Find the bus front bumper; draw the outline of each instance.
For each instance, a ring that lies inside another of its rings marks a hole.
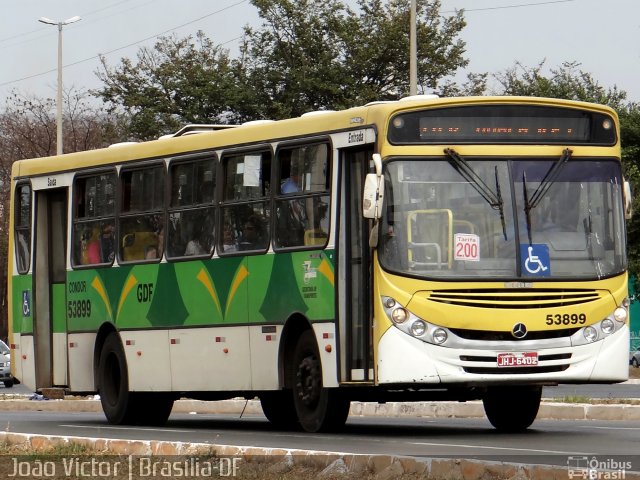
[[[378,384],[424,384],[426,388],[430,384],[463,384],[474,385],[530,383],[550,384],[559,383],[617,383],[628,379],[629,328],[626,324],[620,330],[601,340],[586,345],[574,346],[568,345],[566,340],[551,348],[547,341],[543,349],[537,341],[523,341],[503,342],[497,349],[495,344],[485,349],[477,342],[469,342],[469,348],[449,348],[428,343],[413,337],[391,326],[381,337],[376,358]],[[526,352],[537,355],[537,365],[528,365],[509,367],[498,367],[497,358],[499,354],[514,354],[521,357]]]

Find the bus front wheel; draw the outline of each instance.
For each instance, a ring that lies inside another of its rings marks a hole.
[[[541,399],[542,387],[508,386],[502,387],[490,387],[483,398],[484,409],[487,417],[490,422],[498,431],[507,432],[518,432],[526,430],[534,421],[537,415],[539,408]]]
[[[293,356],[293,377],[291,381],[293,388],[293,401],[300,426],[306,431],[313,432],[336,430],[343,426],[348,416],[350,403],[337,388],[324,388],[322,381],[322,367],[315,336],[312,330],[307,330],[299,337]]]

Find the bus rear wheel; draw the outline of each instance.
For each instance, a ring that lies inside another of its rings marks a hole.
[[[313,330],[307,330],[300,336],[293,355],[293,377],[291,381],[293,388],[293,401],[300,426],[307,432],[315,432],[336,430],[342,427],[346,421],[349,413],[350,401],[337,389],[323,387],[322,378],[322,366]]]
[[[165,423],[170,414],[174,399],[170,394],[156,393],[135,393],[129,391],[127,366],[125,353],[118,335],[114,332],[108,335],[103,345],[100,356],[98,370],[98,390],[103,410],[108,421],[112,424],[161,425]]]
[[[288,430],[295,429],[299,427],[292,393],[290,389],[284,390],[265,392],[259,396],[263,412],[265,416],[271,424],[279,428]]]
[[[537,415],[539,408],[541,399],[542,387],[508,386],[503,387],[490,387],[483,398],[484,409],[487,417],[490,422],[498,431],[511,433],[524,431],[533,423]]]

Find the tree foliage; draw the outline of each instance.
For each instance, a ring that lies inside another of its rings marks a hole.
[[[94,93],[106,101],[112,111],[121,110],[131,116],[131,134],[143,140],[174,131],[185,123],[228,123],[261,118],[280,119],[299,115],[310,110],[347,108],[374,100],[396,99],[407,94],[409,87],[409,0],[360,0],[356,11],[336,0],[251,0],[263,22],[258,28],[246,27],[239,58],[230,58],[229,53],[200,32],[195,38],[162,37],[154,47],[141,49],[135,61],[124,58],[118,66],[108,67],[105,58],[98,76],[106,85]],[[419,84],[425,89],[452,88],[445,80],[458,69],[467,65],[464,42],[457,38],[466,23],[461,12],[446,18],[440,15],[440,0],[418,0],[417,48]],[[479,76],[471,78],[469,85],[477,90],[483,78]]]
[[[503,72],[494,75],[500,86],[498,93],[504,95],[514,95],[533,96],[568,99],[608,105],[615,109],[619,109],[624,105],[627,93],[616,88],[604,88],[590,73],[582,71],[578,62],[563,62],[560,67],[551,68],[547,77],[544,73],[545,60],[533,67],[527,67],[519,63]]]
[[[105,58],[101,58],[103,69],[96,73],[106,86],[94,93],[102,98],[110,113],[123,112],[129,117],[131,135],[138,139],[150,139],[162,134],[176,131],[186,123],[226,123],[225,118],[232,109],[232,104],[241,90],[236,80],[237,76],[233,69],[234,65],[226,51],[213,43],[199,31],[195,39],[188,37],[180,39],[174,36],[160,38],[153,48],[144,47],[137,53],[137,63],[125,57],[119,66],[109,67]]]
[[[345,6],[340,2],[321,0],[252,0],[264,22],[258,30],[246,29],[246,41],[243,51],[248,64],[249,81],[261,98],[255,105],[261,108],[254,115],[272,118],[281,118],[299,115],[309,110],[346,108],[376,100],[391,100],[406,95],[409,90],[409,0],[359,0],[357,12]],[[443,19],[440,14],[440,1],[417,1],[417,38],[418,82],[424,90],[439,88],[441,80],[469,63],[464,57],[464,43],[457,37],[466,24],[461,13]]]

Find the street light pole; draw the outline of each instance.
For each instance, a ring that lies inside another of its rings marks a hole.
[[[41,17],[38,21],[46,24],[58,26],[58,41],[57,64],[57,99],[56,103],[57,135],[57,143],[56,145],[57,155],[61,155],[63,152],[63,135],[62,98],[63,93],[62,72],[62,32],[63,26],[79,21],[82,18],[78,16],[74,16],[64,21],[55,21],[45,17]]]
[[[417,95],[417,46],[416,9],[416,0],[411,0],[410,21],[410,95]]]

